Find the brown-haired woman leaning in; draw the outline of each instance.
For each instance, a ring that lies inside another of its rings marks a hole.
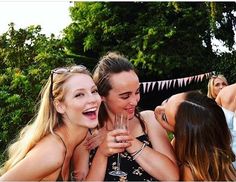
[[[227,125],[225,117],[221,107],[217,105],[215,101],[196,91],[177,94],[171,97],[161,106],[157,106],[155,110],[156,117],[160,124],[166,129],[173,132],[175,137],[174,147],[177,159],[180,165],[180,180],[209,181],[215,181],[236,180],[236,173],[232,163],[235,157],[230,145],[231,143],[231,135]]]

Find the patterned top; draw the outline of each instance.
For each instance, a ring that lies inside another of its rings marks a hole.
[[[118,177],[110,175],[109,176],[109,172],[117,169],[117,154],[115,154],[109,157],[108,159],[108,163],[107,167],[104,181],[157,181],[156,179],[143,170],[141,166],[137,163],[127,151],[126,151],[122,153],[121,152],[120,157],[121,164],[120,166],[121,170],[127,173],[128,175],[124,177]],[[148,145],[146,146],[152,147],[151,143],[149,142],[148,138],[149,137],[145,134],[138,137],[137,138],[139,141],[148,143]],[[95,150],[92,150],[90,154],[90,164],[91,166],[91,162],[96,152],[96,148]]]

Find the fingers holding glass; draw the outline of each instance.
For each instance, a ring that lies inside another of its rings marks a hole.
[[[128,119],[126,115],[121,115],[123,114],[119,115],[117,114],[115,115],[114,130],[118,131],[116,130],[127,130],[128,128]],[[115,176],[125,176],[128,174],[126,173],[120,169],[120,165],[121,161],[120,162],[121,156],[120,158],[120,153],[117,153],[117,170],[113,171],[110,171],[109,174]],[[120,140],[121,141],[117,143],[117,141],[120,141],[116,138],[121,137],[121,135],[116,136],[115,134],[114,140],[112,140],[116,142],[116,145],[124,145],[128,142],[125,140]],[[122,141],[123,141],[125,142],[123,143]],[[122,137],[124,137],[123,135]],[[123,149],[125,149],[124,147]]]
[[[131,146],[131,141],[133,138],[128,134],[127,130],[121,129],[116,129],[118,130],[114,130],[107,133],[102,142],[100,145],[99,150],[106,156],[110,156],[120,152],[123,152],[127,147]]]

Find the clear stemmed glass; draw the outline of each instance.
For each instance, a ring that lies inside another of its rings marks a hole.
[[[126,129],[126,130],[128,129],[127,125],[127,121],[128,119],[126,115],[120,114],[116,114],[115,117],[114,129]],[[120,170],[120,153],[117,153],[117,169],[113,171],[110,171],[109,174],[115,176],[125,176],[128,174],[126,173],[125,172]]]

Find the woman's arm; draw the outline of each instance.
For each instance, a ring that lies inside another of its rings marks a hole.
[[[63,145],[57,139],[50,137],[46,137],[35,146],[21,161],[8,171],[0,177],[0,181],[38,181],[48,176],[54,172],[61,167],[64,160],[65,153],[65,149]]]
[[[90,152],[86,147],[85,145],[86,139],[79,145],[78,145],[74,151],[72,159],[72,165],[73,171],[75,175],[75,177],[77,181],[81,181],[84,180],[88,173],[89,169],[89,152]]]
[[[215,100],[218,105],[221,106],[222,106],[221,99],[221,94],[222,96],[221,91],[217,96]]]
[[[157,179],[162,180],[179,180],[179,172],[174,153],[173,149],[168,138],[167,133],[156,120],[153,111],[145,111],[141,113],[142,116],[146,122],[148,133],[149,138],[152,144],[153,149],[149,147],[145,147],[141,152],[135,159],[144,170]],[[143,143],[136,139],[132,142],[132,147],[127,148],[127,151],[131,153],[140,149],[143,145]]]

